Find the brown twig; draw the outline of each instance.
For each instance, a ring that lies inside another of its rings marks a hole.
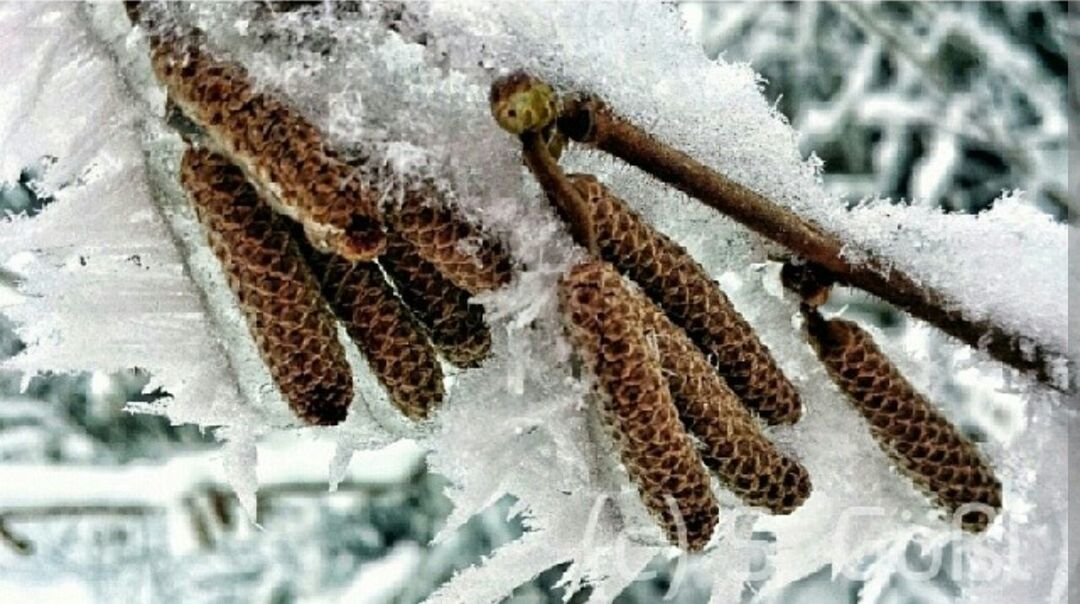
[[[540,185],[549,201],[554,205],[563,221],[570,228],[573,238],[593,255],[598,255],[599,251],[596,239],[596,230],[592,223],[592,214],[587,207],[583,197],[561,169],[549,150],[548,146],[541,133],[528,131],[520,135],[523,146],[524,161]]]
[[[781,269],[780,276],[783,286],[799,296],[803,303],[813,308],[817,308],[825,304],[829,299],[834,282],[830,275],[816,265],[790,260],[785,262]]]
[[[919,284],[906,274],[873,258],[857,264],[844,257],[842,241],[753,190],[713,170],[686,154],[658,140],[642,129],[616,114],[601,100],[589,96],[566,101],[557,122],[559,129],[571,139],[609,153],[647,172],[662,181],[692,196],[827,271],[835,281],[864,290],[933,325],[973,347],[985,351],[994,358],[1021,371],[1032,372],[1039,381],[1059,390],[1066,387],[1056,375],[1053,366],[1063,358],[1063,353],[1038,344],[992,319],[974,320],[964,316],[944,294]]]

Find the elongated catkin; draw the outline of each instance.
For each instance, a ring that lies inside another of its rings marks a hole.
[[[337,338],[334,318],[319,293],[319,288],[290,235],[286,221],[261,202],[241,171],[223,156],[205,150],[189,148],[184,155],[181,167],[181,180],[207,233],[211,245],[223,268],[263,359],[282,394],[299,417],[310,424],[337,424],[345,418],[353,393],[352,377],[343,348]]]
[[[677,326],[641,292],[631,291],[631,295],[640,308],[647,337],[656,343],[665,376],[683,425],[698,439],[700,452],[707,467],[716,472],[724,485],[749,505],[762,506],[777,514],[787,514],[799,507],[811,494],[810,475],[798,461],[782,453],[767,439],[750,413],[728,387],[681,328]]]
[[[639,305],[634,302],[620,276],[598,260],[576,266],[560,283],[560,306],[574,345],[596,377],[597,394],[602,402],[601,414],[618,447],[622,461],[648,510],[657,520],[672,543],[679,544],[680,528],[684,530],[689,550],[699,550],[707,543],[718,520],[719,512],[702,460],[680,422],[655,348],[647,341]]]
[[[512,262],[502,245],[489,237],[479,228],[462,217],[456,207],[446,201],[434,186],[426,183],[417,183],[406,191],[400,207],[387,209],[387,221],[392,230],[410,244],[423,259],[431,263],[452,283],[472,294],[493,290],[508,283],[512,277]]]
[[[939,505],[952,513],[963,512],[959,519],[965,529],[976,532],[986,529],[1001,506],[1001,485],[993,471],[976,446],[914,389],[876,345],[868,334],[854,323],[840,319],[825,320],[816,310],[804,305],[803,310],[808,336],[829,374],[869,424],[871,433],[885,453],[925,492]]]
[[[351,260],[372,259],[385,248],[377,194],[365,188],[349,166],[327,147],[320,132],[298,112],[274,96],[258,90],[242,65],[215,57],[207,48],[199,30],[168,27],[147,18],[151,50],[151,61],[155,74],[180,110],[205,132],[208,142],[244,171],[266,200],[276,210],[303,225],[306,237],[319,251],[336,253]]]
[[[411,314],[386,280],[377,264],[370,262],[352,263],[338,256],[322,254],[308,247],[305,253],[321,285],[323,293],[345,325],[347,332],[363,354],[372,372],[386,390],[392,404],[411,420],[418,421],[428,418],[444,398],[443,373],[434,349]]]
[[[476,367],[490,353],[491,337],[481,306],[469,303],[469,293],[452,283],[432,264],[421,257],[413,246],[392,231],[389,235],[387,250],[380,258],[380,263],[393,280],[402,299],[428,331],[432,342],[444,358],[458,367]]]
[[[703,268],[678,244],[655,229],[613,195],[591,175],[571,175],[571,180],[581,193],[592,213],[596,244],[602,257],[639,284],[676,324],[683,328],[694,343],[705,352],[709,361],[748,408],[768,423],[793,423],[801,416],[801,402],[798,394],[753,330]]]

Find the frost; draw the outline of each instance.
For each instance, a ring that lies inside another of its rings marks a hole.
[[[900,208],[887,202],[875,201],[861,205],[846,214],[844,222],[830,221],[844,238],[893,261],[893,265],[906,271],[928,285],[947,293],[973,318],[996,317],[1010,327],[1058,350],[1067,351],[1068,289],[1068,228],[1025,203],[1018,192],[1004,194],[990,209],[976,215],[946,214],[939,210],[918,206]]]
[[[362,568],[356,577],[353,588],[345,590],[338,600],[344,602],[375,603],[390,602],[413,578],[419,565],[420,557],[419,547],[412,543],[406,542],[396,546],[385,558]]]
[[[222,450],[223,458],[223,467],[229,484],[237,494],[241,506],[248,518],[253,522],[257,520],[257,503],[256,492],[258,487],[257,466],[258,457],[255,443],[249,434],[245,434],[234,440],[227,441]]]
[[[46,174],[57,200],[32,218],[18,216],[0,223],[0,267],[20,276],[22,300],[5,307],[5,314],[21,325],[20,336],[32,345],[5,364],[7,368],[69,370],[99,369],[109,371],[137,365],[152,367],[155,377],[175,396],[177,422],[211,418],[207,405],[235,400],[235,383],[203,312],[199,290],[192,284],[164,219],[149,211],[150,186],[143,174],[142,153],[137,126],[138,115],[115,75],[115,67],[71,11],[42,11],[26,5],[7,5],[0,10],[6,32],[24,28],[24,35],[5,35],[0,43],[4,71],[14,81],[25,83],[3,99],[20,102],[1,113],[4,151],[0,173],[8,183],[17,180],[20,169],[50,155],[59,159]]]
[[[440,175],[468,214],[502,237],[525,269],[508,288],[478,297],[493,325],[494,356],[483,368],[448,375],[448,400],[433,424],[413,428],[398,417],[350,347],[359,387],[349,420],[339,428],[306,428],[334,451],[321,458],[333,483],[359,462],[350,453],[410,437],[429,451],[428,464],[449,479],[455,508],[439,540],[508,494],[529,531],[440,588],[433,601],[493,602],[553,565],[569,561],[564,583],[593,586],[592,601],[611,601],[652,562],[672,555],[630,488],[587,402],[588,384],[576,376],[555,308],[554,283],[581,255],[520,165],[517,144],[496,127],[487,110],[488,85],[496,75],[523,67],[567,89],[594,92],[659,137],[843,237],[854,256],[869,251],[946,293],[971,317],[993,317],[1058,351],[1067,348],[1066,229],[1009,194],[978,216],[951,215],[922,206],[869,201],[849,210],[821,186],[818,161],[800,156],[796,133],[761,94],[759,78],[748,66],[707,59],[673,7],[656,4],[446,1],[432,4],[409,3],[398,34],[385,28],[377,11],[339,14],[325,6],[305,16],[257,17],[251,5],[199,4],[188,11],[217,46],[248,66],[261,85],[280,91],[343,146],[374,143],[398,170]],[[0,293],[28,348],[4,365],[25,370],[146,368],[172,398],[155,409],[176,421],[219,429],[224,469],[251,516],[256,507],[255,477],[286,470],[289,458],[257,456],[260,441],[299,429],[259,361],[231,295],[175,180],[178,141],[159,121],[163,99],[148,74],[145,40],[127,28],[119,5],[0,6],[0,64],[18,86],[0,96],[0,181],[17,182],[20,170],[49,155],[58,159],[46,174],[56,200],[37,215],[0,221],[0,269],[19,275],[18,296]],[[1015,552],[996,578],[971,577],[963,586],[971,601],[1031,601],[1064,577],[1065,450],[1069,416],[1058,397],[1017,377],[1008,402],[1026,425],[1021,435],[990,429],[989,449],[1006,489],[1005,518],[987,537],[972,538],[951,534],[927,502],[893,471],[792,326],[796,302],[779,296],[767,245],[731,221],[605,156],[573,148],[562,161],[568,170],[593,172],[661,229],[678,239],[717,277],[803,394],[808,413],[796,427],[772,429],[770,436],[800,457],[814,479],[814,495],[791,517],[765,517],[721,491],[722,521],[710,551],[689,563],[689,575],[708,578],[713,602],[737,601],[749,576],[767,597],[830,563],[835,573],[878,555],[866,572],[866,598],[894,571],[887,558],[914,540],[937,550]],[[935,363],[973,372],[967,379],[1006,388],[999,366],[915,327],[941,350]],[[927,393],[941,382],[926,369],[928,346],[878,333],[883,346]],[[853,533],[839,530],[858,507],[878,510]],[[924,191],[937,190],[945,176],[924,172]],[[859,537],[855,545],[836,541],[837,532]],[[774,539],[770,547],[751,536],[767,533]]]

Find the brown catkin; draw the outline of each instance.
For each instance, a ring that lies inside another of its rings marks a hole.
[[[725,486],[748,504],[764,507],[777,514],[786,514],[795,510],[809,497],[811,490],[810,475],[798,461],[782,453],[767,439],[750,413],[728,387],[681,328],[675,325],[654,303],[641,293],[635,291],[631,294],[640,308],[647,336],[656,344],[666,379],[683,424],[699,441],[699,449],[705,464],[717,474]]]
[[[657,520],[672,543],[679,544],[679,527],[684,527],[688,549],[699,550],[707,543],[718,520],[719,510],[700,456],[680,422],[655,349],[646,338],[639,305],[635,303],[619,275],[598,260],[577,265],[560,283],[560,306],[572,340],[580,355],[596,376],[596,386],[601,402],[601,414],[619,449],[622,462],[634,482],[646,507]],[[672,513],[672,504],[679,514]]]
[[[400,207],[387,210],[387,221],[393,230],[414,247],[419,255],[432,264],[454,284],[472,294],[476,294],[496,289],[508,283],[512,276],[512,261],[502,245],[488,237],[477,227],[464,219],[454,207],[444,199],[434,186],[426,183],[417,183],[405,191]]]
[[[729,386],[749,409],[770,424],[793,423],[801,416],[801,402],[797,392],[750,326],[700,264],[681,246],[655,229],[590,175],[571,175],[571,180],[581,193],[592,213],[596,244],[601,257],[615,265],[619,270],[641,285],[644,290],[704,352]]]
[[[469,303],[470,294],[449,281],[434,265],[421,258],[413,246],[392,231],[388,238],[387,250],[380,258],[380,263],[394,282],[401,298],[427,330],[433,343],[444,358],[454,365],[465,368],[478,366],[491,350],[491,334],[485,322],[483,307]]]
[[[385,248],[385,235],[381,227],[377,194],[363,186],[351,167],[326,146],[320,132],[299,113],[272,95],[258,91],[243,67],[236,63],[219,59],[206,50],[197,30],[185,33],[163,32],[151,26],[152,65],[156,75],[180,110],[205,132],[208,142],[242,169],[273,209],[303,224],[306,237],[320,251],[339,254],[351,260],[373,259]]]
[[[321,254],[309,248],[305,252],[322,287],[323,294],[344,323],[348,333],[363,354],[372,372],[385,389],[392,404],[411,420],[418,421],[428,418],[444,398],[443,373],[434,349],[409,311],[384,277],[378,265],[371,262],[352,263],[338,256]]]
[[[913,388],[875,344],[869,334],[852,322],[838,319],[825,320],[816,310],[803,306],[808,336],[831,377],[869,424],[871,433],[885,453],[925,492],[951,514],[968,504],[981,504],[966,510],[959,519],[965,529],[977,532],[987,528],[1001,506],[1001,484],[975,444],[968,439]]]
[[[262,203],[242,172],[224,157],[206,150],[188,149],[182,159],[181,177],[216,255],[221,262],[263,359],[280,391],[298,416],[307,423],[325,425],[340,423],[345,417],[353,394],[352,378],[343,347],[337,338],[335,320],[319,293],[319,288],[289,233],[287,222]]]

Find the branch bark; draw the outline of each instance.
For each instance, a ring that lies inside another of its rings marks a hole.
[[[842,255],[843,244],[839,239],[762,195],[706,166],[688,155],[658,140],[642,129],[613,112],[603,101],[592,97],[577,97],[564,103],[557,122],[559,130],[571,139],[614,155],[693,197],[827,271],[836,282],[859,288],[884,300],[1007,365],[1031,374],[1044,384],[1059,390],[1068,388],[1055,369],[1063,363],[1063,351],[1052,350],[992,319],[973,320],[965,316],[946,295],[918,283],[902,271],[886,268],[880,260],[873,258],[862,264],[852,263]]]

